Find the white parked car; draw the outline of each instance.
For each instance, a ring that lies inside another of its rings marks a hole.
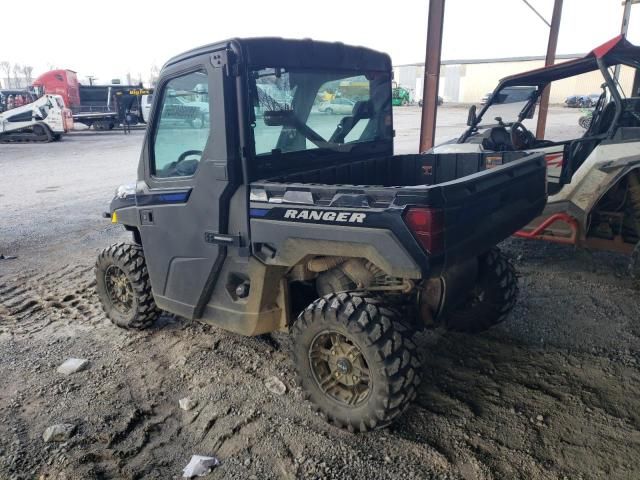
[[[354,101],[345,98],[337,97],[327,102],[323,102],[318,108],[319,111],[329,114],[344,114],[349,115],[352,113],[355,103]]]

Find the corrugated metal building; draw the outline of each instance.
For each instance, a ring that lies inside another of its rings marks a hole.
[[[537,57],[527,57],[463,60],[447,60],[442,62],[439,86],[439,94],[445,102],[458,103],[479,103],[480,99],[487,93],[492,92],[500,79],[510,75],[543,67],[544,63],[544,56]],[[550,103],[561,104],[569,95],[600,93],[603,80],[601,74],[597,71],[575,77],[554,82],[550,96]],[[394,79],[398,84],[412,92],[414,100],[418,101],[422,98],[423,86],[424,63],[401,65],[394,67]],[[622,67],[620,77],[620,82],[625,92],[630,91],[633,80],[633,69]],[[583,53],[572,55],[557,55],[556,63],[582,57]]]

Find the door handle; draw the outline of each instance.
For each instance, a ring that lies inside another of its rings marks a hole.
[[[240,234],[234,235],[225,234],[221,234],[213,232],[205,232],[204,234],[205,242],[214,244],[235,246],[242,247],[242,238]]]

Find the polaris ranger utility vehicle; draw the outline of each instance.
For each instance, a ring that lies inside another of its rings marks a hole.
[[[480,331],[504,319],[515,303],[517,287],[513,268],[494,246],[542,212],[546,199],[544,156],[536,154],[488,171],[481,153],[453,155],[393,155],[391,60],[386,54],[336,43],[266,38],[226,41],[193,50],[171,59],[162,69],[138,170],[137,185],[118,189],[107,216],[133,233],[133,244],[116,244],[103,251],[96,262],[97,290],[107,314],[118,326],[140,328],[150,325],[163,310],[249,336],[283,330],[293,336],[293,358],[301,386],[314,404],[334,423],[354,431],[385,426],[397,417],[414,397],[418,380],[418,355],[411,335],[423,326],[441,323],[455,330]],[[361,87],[351,112],[330,116],[317,110],[328,93],[344,82],[367,83],[366,96]],[[210,104],[205,127],[180,120],[174,96]]]
[[[582,58],[507,77],[502,80],[483,109],[476,116],[474,106],[470,112],[467,131],[454,141],[436,147],[428,153],[478,152],[486,156],[488,166],[499,165],[533,152],[543,153],[547,162],[549,199],[543,214],[518,232],[517,236],[591,248],[622,252],[631,255],[630,273],[640,281],[640,86],[638,82],[640,66],[640,48],[631,44],[621,35],[597,48]],[[602,91],[583,136],[562,141],[538,140],[526,127],[526,120],[533,117],[536,103],[544,88],[563,80],[598,71],[603,77]],[[517,87],[531,89],[528,98],[512,98],[507,91]],[[615,80],[611,71],[616,64],[621,66],[621,83]]]

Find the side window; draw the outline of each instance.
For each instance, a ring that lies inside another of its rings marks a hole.
[[[202,70],[189,73],[171,80],[164,86],[162,93],[162,99],[158,110],[160,117],[157,122],[151,151],[153,175],[161,178],[187,176],[193,175],[196,171],[210,132],[209,111],[208,79],[206,71]]]

